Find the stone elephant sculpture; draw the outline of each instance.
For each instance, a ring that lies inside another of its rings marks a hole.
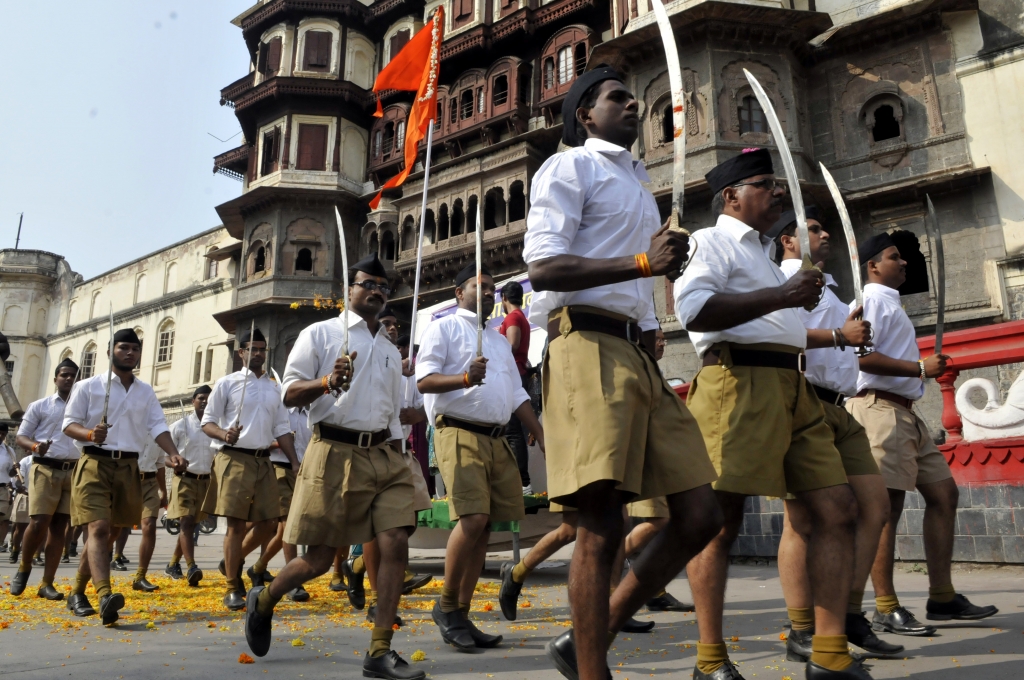
[[[1005,403],[1000,404],[998,388],[989,379],[975,378],[965,381],[956,392],[955,402],[963,423],[963,438],[968,441],[999,439],[1013,437],[1024,437],[1024,370],[1014,381],[1009,390]],[[987,395],[987,405],[982,409],[975,407],[970,401],[970,395],[975,390],[981,390]]]

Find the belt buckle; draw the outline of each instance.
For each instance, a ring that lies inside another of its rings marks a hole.
[[[62,463],[61,471],[66,471],[70,469],[72,469],[73,465],[70,461],[66,461]]]
[[[491,431],[491,438],[501,438],[501,431],[503,428],[503,426],[494,426]]]
[[[370,448],[372,440],[372,432],[365,431],[359,433],[357,443],[357,447],[366,449]],[[365,438],[365,444],[364,441],[364,436]]]
[[[111,459],[116,460],[120,460],[122,456],[122,452],[119,450],[115,450],[110,452]]]
[[[798,371],[803,375],[806,371],[807,364],[805,351],[801,350],[797,356]]]

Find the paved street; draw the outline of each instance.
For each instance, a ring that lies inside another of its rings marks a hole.
[[[191,589],[162,575],[174,539],[161,531],[151,579],[162,588],[151,596],[132,592],[127,584],[137,559],[138,534],[133,535],[126,552],[133,565],[115,578],[128,603],[120,623],[104,629],[96,617],[80,620],[69,615],[62,603],[53,604],[34,597],[38,567],[29,590],[18,600],[7,595],[7,587],[15,568],[0,554],[0,574],[5,587],[0,599],[0,675],[17,679],[66,677],[87,678],[318,678],[358,678],[369,635],[362,612],[353,612],[344,596],[328,591],[326,576],[308,587],[314,598],[304,605],[283,603],[275,620],[275,642],[268,656],[246,665],[238,660],[247,649],[241,629],[242,614],[225,612],[220,604],[222,581],[215,568],[220,556],[220,536],[202,536],[197,558],[207,577],[199,589]],[[546,640],[566,629],[568,610],[564,586],[567,570],[568,549],[535,573],[521,600],[520,619],[514,623],[502,621],[496,599],[498,567],[507,554],[489,555],[486,582],[473,608],[483,630],[505,634],[505,646],[482,654],[460,654],[443,644],[428,614],[440,589],[438,581],[403,601],[404,629],[395,636],[395,647],[408,659],[419,650],[426,655],[420,662],[432,678],[524,678],[550,680],[560,678],[543,656]],[[984,677],[988,680],[1021,678],[1024,659],[1024,568],[971,567],[957,570],[955,582],[975,603],[996,604],[1002,612],[985,622],[940,626],[940,633],[932,639],[899,638],[908,647],[905,658],[874,661],[870,667],[875,679],[911,677],[935,680]],[[785,662],[782,640],[785,611],[775,566],[733,566],[725,623],[732,652],[747,680],[803,679],[802,666]],[[615,680],[656,676],[689,678],[694,664],[696,631],[693,614],[639,615],[659,622],[652,634],[621,636],[614,643],[612,656]],[[928,583],[922,567],[901,570],[896,580],[904,603],[923,618]],[[443,575],[438,551],[414,551],[414,570]],[[669,588],[679,599],[689,599],[688,583],[680,578]],[[61,565],[57,585],[66,590],[74,565]]]

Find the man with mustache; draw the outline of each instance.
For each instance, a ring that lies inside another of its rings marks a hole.
[[[444,588],[431,613],[444,641],[463,652],[499,646],[503,637],[486,634],[476,628],[468,616],[475,588],[484,565],[491,523],[521,520],[525,515],[521,483],[516,460],[504,433],[513,411],[544,448],[544,435],[522,384],[509,342],[494,329],[484,326],[481,357],[477,355],[477,300],[480,295],[483,319],[489,318],[495,303],[494,279],[484,267],[478,281],[474,262],[457,274],[454,283],[458,306],[454,314],[430,322],[422,338],[415,373],[429,420],[435,424],[435,454],[448,495],[449,517],[457,522],[446,547]]]
[[[859,246],[860,263],[867,271],[864,292],[864,317],[875,329],[874,352],[860,359],[856,397],[847,401],[846,408],[865,429],[888,492],[891,507],[871,573],[877,606],[871,624],[874,630],[929,637],[936,629],[919,621],[898,601],[893,582],[895,536],[907,492],[917,489],[926,502],[923,529],[930,590],[926,608],[928,620],[978,620],[997,614],[996,606],[974,606],[952,586],[951,570],[958,491],[944,456],[937,450],[926,425],[913,410],[913,403],[924,395],[924,380],[944,374],[949,356],[940,354],[921,359],[914,327],[901,304],[898,288],[906,281],[906,265],[888,232],[870,238]]]
[[[574,628],[548,644],[548,656],[565,677],[604,680],[608,676],[607,653],[613,638],[639,608],[662,590],[717,532],[722,520],[709,483],[716,477],[696,422],[664,378],[654,360],[658,322],[653,303],[654,277],[679,270],[687,255],[687,236],[662,225],[657,203],[644,184],[651,179],[631,151],[639,135],[638,102],[615,69],[600,66],[576,78],[563,101],[563,142],[571,148],[548,159],[534,177],[523,253],[534,291],[529,320],[547,329],[550,341],[544,365],[544,417],[548,439],[547,474],[550,499],[578,510],[577,542],[570,570],[569,591]],[[612,566],[622,543],[624,504],[665,495],[670,520],[638,557],[609,600]]]
[[[99,611],[104,626],[118,620],[118,612],[125,604],[124,595],[111,591],[109,551],[119,532],[113,530],[136,523],[142,512],[142,485],[138,464],[139,454],[151,439],[167,456],[166,464],[177,471],[187,468],[187,461],[179,455],[168,430],[163,411],[152,387],[135,377],[133,372],[139,361],[141,342],[133,329],[121,329],[114,333],[111,382],[106,420],[102,421],[107,384],[107,372],[76,382],[71,392],[64,414],[63,432],[74,440],[81,453],[73,478],[71,502],[71,521],[74,526],[87,525],[87,539],[74,585],[66,606],[77,616],[88,616],[96,613],[86,598],[85,588],[91,577],[99,599]]]
[[[822,271],[812,267],[787,278],[774,261],[774,241],[766,235],[781,216],[785,189],[776,179],[768,149],[749,149],[713,168],[705,177],[713,195],[712,210],[717,216],[716,226],[698,231],[690,238],[697,244],[688,267],[674,287],[677,314],[703,364],[690,387],[687,403],[698,422],[719,477],[713,488],[725,515],[725,527],[687,567],[700,633],[694,679],[736,680],[742,677],[728,657],[722,627],[729,550],[739,532],[746,496],[783,496],[792,492],[806,507],[815,524],[808,545],[808,566],[815,609],[815,633],[806,670],[807,679],[862,679],[871,677],[848,653],[845,618],[852,575],[854,534],[857,506],[820,401],[803,375],[806,348],[832,346],[808,335],[797,308],[817,305],[824,283]]]

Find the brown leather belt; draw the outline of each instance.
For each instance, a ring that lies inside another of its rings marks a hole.
[[[586,331],[599,332],[623,339],[633,344],[639,345],[641,341],[642,331],[636,322],[620,320],[606,316],[576,310],[571,307],[563,308],[569,316],[571,324],[571,332]],[[548,337],[553,338],[560,336],[560,318],[556,318],[548,322]]]
[[[742,349],[734,346],[729,348],[733,366],[765,367],[796,370],[802,373],[806,370],[806,356],[802,351],[798,354],[765,350],[752,350]],[[720,365],[720,349],[708,349],[702,357],[702,366]]]
[[[822,387],[812,384],[814,390],[818,397],[822,402],[832,404],[836,406],[842,407],[846,399],[844,394]]]
[[[83,452],[90,455],[112,459],[116,460],[120,459],[129,460],[138,459],[140,453],[130,451],[106,450],[99,447],[98,446],[85,446]]]
[[[140,472],[140,476],[141,480],[155,479],[157,475],[157,471],[152,471],[150,472]]]
[[[860,390],[856,395],[857,398],[863,397],[873,393],[877,398],[892,402],[909,410],[911,410],[915,401],[885,390],[873,389]]]
[[[209,479],[210,474],[198,474],[185,471],[180,473],[175,473],[176,476],[200,480]]]
[[[231,451],[245,454],[260,458],[268,457],[270,453],[269,449],[254,449],[238,447],[229,445],[225,445],[221,450]]]
[[[506,425],[500,425],[478,424],[447,416],[442,415],[441,418],[443,423],[447,426],[465,430],[486,436],[492,438],[500,438],[506,434]]]
[[[33,463],[59,470],[66,471],[74,468],[78,461],[77,459],[55,459],[38,456],[32,456]]]
[[[356,431],[329,425],[321,422],[319,426],[320,438],[340,443],[348,444],[367,449],[377,446],[390,439],[390,429],[384,429],[376,432]]]

